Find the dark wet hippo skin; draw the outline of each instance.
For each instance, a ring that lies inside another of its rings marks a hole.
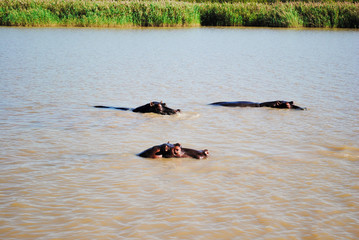
[[[182,148],[181,144],[178,143],[174,144],[168,142],[161,145],[157,145],[150,148],[138,154],[138,156],[146,158],[188,158],[203,159],[208,157],[209,153],[208,149],[202,150],[198,150],[187,148]]]
[[[154,146],[138,154],[138,156],[146,158],[167,158],[178,157],[180,156],[181,146],[179,143],[173,144],[172,144],[168,142],[163,144]]]
[[[203,159],[208,157],[209,153],[210,152],[206,149],[202,150],[198,150],[187,148],[181,148],[181,153],[179,157],[184,158],[188,158]]]
[[[265,102],[260,103],[247,101],[243,101],[225,102],[216,102],[209,104],[211,105],[215,105],[229,107],[267,107],[274,108],[287,109],[306,110],[306,108],[304,108],[294,105],[293,101],[286,101],[279,100],[275,101]]]
[[[161,146],[159,144],[158,146],[154,146],[146,150],[145,150],[139,154],[138,155],[138,156],[146,158],[162,158]]]
[[[164,146],[163,151],[163,156],[164,158],[168,158],[179,157],[181,152],[181,144],[178,143],[172,144],[170,142],[166,142],[168,143],[161,145]]]
[[[96,108],[106,108],[120,110],[126,111],[130,111],[142,113],[154,113],[164,115],[172,115],[177,113],[180,112],[180,109],[177,109],[177,110],[167,107],[166,103],[163,103],[162,101],[160,102],[151,102],[142,106],[132,109],[133,108],[118,107],[104,106],[98,105],[100,106],[93,106]]]

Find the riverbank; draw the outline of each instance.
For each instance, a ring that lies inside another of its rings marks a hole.
[[[55,1],[41,0],[2,0],[0,4],[0,26],[34,26],[38,27],[55,26],[84,27],[148,27],[197,26],[249,26],[272,27],[304,27],[337,28],[359,28],[359,3],[347,2],[328,2],[316,3],[312,2],[268,3],[249,2],[245,3],[196,3],[169,1],[156,2],[144,1],[112,1],[60,0]]]

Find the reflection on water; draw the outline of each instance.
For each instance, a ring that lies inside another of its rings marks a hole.
[[[359,51],[357,31],[290,30],[234,28],[153,29],[118,30],[114,29],[72,29],[0,28],[0,90],[1,94],[0,111],[1,146],[0,163],[0,238],[5,239],[49,239],[53,238],[98,239],[169,239],[251,239],[255,238],[354,239],[358,236],[359,191],[358,178],[359,146],[358,103]],[[180,142],[183,146],[198,149],[208,148],[211,156],[206,160],[178,159],[142,159],[135,155],[143,150],[168,141]],[[260,108],[229,108],[209,106],[210,102],[227,100],[269,101],[278,99],[294,100],[297,105],[307,107],[309,111],[297,111]],[[127,107],[136,107],[153,100],[167,102],[169,107],[182,109],[182,113],[175,116],[165,116],[92,108],[93,104]]]

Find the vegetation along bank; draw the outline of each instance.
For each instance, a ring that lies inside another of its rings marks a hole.
[[[302,1],[286,2],[267,0],[233,0],[229,2],[222,2],[222,0],[194,0],[186,2],[180,1],[136,1],[86,0],[0,0],[0,26],[45,26],[112,27],[142,27],[146,26],[155,27],[188,26],[251,26],[274,27],[296,27],[359,28],[359,5],[357,1],[346,2],[338,1],[306,2]]]

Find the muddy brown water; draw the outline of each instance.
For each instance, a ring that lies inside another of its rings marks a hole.
[[[129,29],[35,28],[0,28],[0,144],[0,239],[11,239],[356,239],[359,235],[359,80],[359,31],[305,30],[250,28]],[[205,160],[181,159],[144,159],[135,155],[147,148],[167,141],[180,143],[185,147],[210,150],[210,157]],[[209,106],[212,101],[257,101],[294,100],[297,105],[307,107],[308,111],[297,111],[262,108],[229,108]],[[165,101],[169,107],[180,108],[183,112],[175,117],[93,108],[94,104],[124,107],[137,107],[149,101]]]

